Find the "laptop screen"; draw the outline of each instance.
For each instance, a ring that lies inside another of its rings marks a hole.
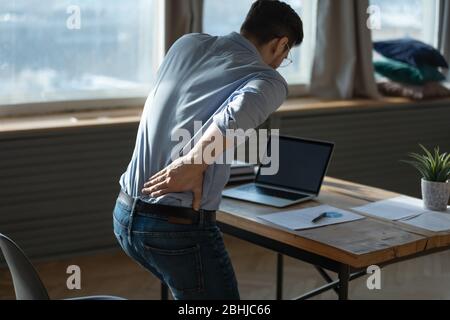
[[[270,176],[261,174],[261,168],[259,171],[255,182],[270,185],[277,187],[286,188],[318,195],[323,182],[334,147],[333,143],[315,141],[302,139],[282,137],[280,135],[279,140],[280,153],[279,151],[279,170],[277,174]],[[266,156],[272,154],[270,148],[271,144],[269,140],[268,147]],[[271,167],[270,163],[261,167]]]

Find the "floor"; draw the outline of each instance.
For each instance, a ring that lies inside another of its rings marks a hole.
[[[132,261],[119,250],[111,251],[45,262],[45,261],[35,263],[52,299],[60,299],[80,296],[104,294],[121,296],[130,299],[159,299],[160,285],[154,276],[150,274]],[[369,291],[366,286],[367,276],[351,283],[349,297],[355,299],[450,299],[450,252],[445,252],[390,266],[382,270],[382,290]],[[275,299],[276,254],[272,252],[231,237],[225,236],[226,244],[235,267],[242,299],[248,300],[259,299]],[[325,284],[315,269],[308,265],[285,257],[284,299],[291,299],[307,291]],[[71,291],[67,289],[66,283],[68,276],[65,271],[69,265],[78,265],[81,269],[81,290]],[[14,299],[14,294],[9,273],[6,269],[0,269],[0,299]],[[334,292],[327,292],[314,299],[336,299]]]

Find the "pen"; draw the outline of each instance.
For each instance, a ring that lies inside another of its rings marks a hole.
[[[327,214],[327,212],[325,212],[323,213],[317,217],[312,220],[312,223],[317,223],[324,218],[326,218]]]

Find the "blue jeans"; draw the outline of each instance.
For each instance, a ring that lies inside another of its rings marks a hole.
[[[143,213],[138,211],[132,212],[133,208],[118,199],[113,212],[114,228],[114,233],[120,245],[127,255],[153,274],[168,286],[176,300],[240,300],[237,283],[234,271],[223,241],[222,235],[215,222],[201,222],[197,225],[185,225],[171,224],[163,216],[156,214]]]

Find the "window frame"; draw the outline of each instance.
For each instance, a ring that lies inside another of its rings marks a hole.
[[[138,96],[107,98],[72,100],[24,103],[14,104],[2,104],[0,100],[0,117],[5,118],[24,116],[65,113],[93,110],[118,109],[142,107],[148,97],[143,95]],[[155,71],[164,59],[165,53],[165,33],[166,35],[164,16],[165,18],[165,1],[155,1],[156,9],[157,24],[161,31],[157,33],[157,44],[153,46],[153,53],[156,58],[152,62]],[[308,45],[307,51],[312,55],[309,59],[311,62],[307,67],[309,76],[313,66],[316,35],[317,17],[317,0],[312,1],[314,8],[309,12],[314,12],[314,18],[310,14],[303,17],[305,29],[305,35],[312,36],[312,40],[301,45]],[[434,45],[437,45],[439,36],[438,27],[439,22],[438,15],[432,17],[432,10],[428,11],[426,20],[436,22],[431,25],[426,24],[430,29],[424,33],[428,33],[429,39],[433,38]],[[289,85],[289,98],[305,97],[309,95],[309,86],[310,80],[305,83],[299,84]],[[439,13],[439,6],[440,0],[435,3],[437,8],[435,12]],[[429,0],[421,0],[428,4]],[[306,65],[302,64],[303,68]]]
[[[111,98],[72,99],[68,100],[57,99],[49,101],[29,102],[10,104],[0,102],[0,117],[5,118],[10,118],[28,116],[36,116],[48,114],[58,114],[87,111],[114,109],[122,109],[143,107],[147,98],[147,95],[132,95],[130,96],[119,96]],[[310,14],[306,14],[304,18],[305,35],[312,37],[311,41],[302,44],[302,46],[308,45],[305,51],[310,53],[311,55],[301,63],[301,67],[306,69],[307,78],[305,79],[305,83],[289,85],[289,94],[288,98],[295,98],[309,96],[309,82],[314,54],[316,28],[317,6],[317,0],[311,0],[312,6],[306,9],[305,11],[314,13],[315,18]],[[156,9],[157,24],[162,32],[157,32],[157,44],[152,46],[153,50],[153,56],[157,58],[152,61],[153,70],[157,70],[164,58],[165,54],[165,37],[166,33],[165,26],[165,1],[155,1]]]
[[[310,95],[310,87],[312,71],[314,63],[316,41],[317,27],[317,12],[318,0],[310,0],[309,4],[307,8],[308,13],[302,17],[304,29],[304,34],[306,38],[308,35],[311,37],[310,41],[303,42],[302,44],[304,52],[308,52],[309,56],[301,61],[301,68],[305,68],[306,72],[304,73],[307,75],[303,83],[289,85],[289,94],[288,98],[296,98],[305,97]]]
[[[300,83],[289,84],[289,93],[288,98],[298,98],[310,96],[310,88],[311,76],[314,60],[315,53],[314,52],[316,41],[317,14],[318,0],[307,0],[304,5],[303,10],[303,17],[302,15],[305,39],[301,45],[302,54],[303,58],[300,62],[300,69],[305,71],[300,79]]]
[[[129,108],[142,107],[147,99],[147,95],[126,95],[122,94],[122,96],[107,98],[90,98],[82,99],[60,100],[56,99],[51,101],[28,102],[13,104],[9,104],[0,102],[0,118],[9,118],[29,116],[36,116],[48,114],[57,114],[86,111]],[[165,1],[155,1],[155,16],[157,20],[156,24],[162,32],[156,32],[157,38],[156,45],[152,45],[153,51],[153,56],[156,57],[152,62],[152,66],[155,73],[164,58],[165,38]]]
[[[439,31],[439,15],[440,5],[441,1],[437,0],[429,1],[431,0],[421,0],[423,9],[425,10],[423,14],[424,16],[424,29],[423,31],[424,37],[423,41],[435,47],[438,47]],[[372,29],[372,34],[374,32]]]
[[[427,38],[431,40],[432,47],[433,46],[437,48],[439,45],[439,14],[442,1],[436,0],[435,4],[434,5],[434,9],[430,10],[433,7],[427,5],[428,9],[426,13],[425,13],[427,17],[424,19],[430,21],[434,21],[434,24],[430,24],[429,27],[428,24],[425,24],[427,27],[426,31],[423,33],[427,34]],[[427,0],[422,0],[423,2],[428,4]],[[434,16],[433,18],[433,14],[434,12]]]

